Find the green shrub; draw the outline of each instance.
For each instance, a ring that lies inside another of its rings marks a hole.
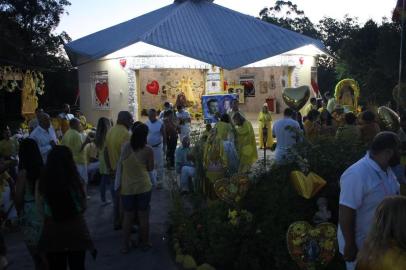
[[[306,141],[297,146],[294,150],[308,165],[310,170],[320,175],[326,180],[327,184],[316,197],[307,200],[299,196],[293,188],[289,180],[290,171],[304,167],[299,162],[271,168],[268,172],[260,172],[253,176],[252,185],[246,196],[239,204],[236,209],[221,201],[210,202],[206,204],[197,199],[191,214],[186,211],[181,198],[175,195],[174,208],[171,214],[173,225],[173,237],[179,240],[184,254],[191,254],[199,265],[205,262],[221,270],[264,269],[279,269],[288,270],[299,269],[288,253],[286,242],[286,233],[290,224],[297,221],[304,220],[311,223],[313,216],[317,210],[316,201],[321,196],[329,198],[329,208],[333,213],[332,222],[337,222],[339,187],[339,178],[345,169],[355,162],[365,154],[365,147],[336,141],[328,138],[321,138],[311,144]],[[337,255],[335,260],[328,265],[327,269],[334,270],[345,269],[344,264]],[[233,209],[238,218],[230,218],[230,213]]]

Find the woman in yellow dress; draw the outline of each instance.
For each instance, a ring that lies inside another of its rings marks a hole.
[[[373,226],[363,246],[358,255],[356,270],[401,270],[406,269],[406,235],[404,231],[406,226],[406,197],[402,196],[393,196],[383,200],[376,210]]]
[[[255,134],[252,126],[250,122],[245,119],[240,113],[236,113],[233,118],[234,123],[236,124],[235,128],[236,136],[236,146],[239,158],[239,173],[248,173],[252,166],[258,159],[258,154],[256,145]]]
[[[272,134],[272,117],[270,112],[269,112],[267,103],[266,102],[263,106],[262,110],[259,114],[258,118],[259,126],[259,143],[260,149],[263,149],[264,147],[263,128],[267,128],[266,148],[272,148],[274,141]]]

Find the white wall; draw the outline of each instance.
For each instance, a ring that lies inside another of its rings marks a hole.
[[[82,65],[78,67],[80,96],[80,106],[81,110],[84,114],[89,122],[95,125],[100,117],[107,117],[116,120],[119,111],[124,110],[128,110],[128,79],[127,72],[120,64],[118,59],[111,59],[109,60],[103,60],[95,61]],[[99,110],[94,107],[92,94],[94,86],[92,72],[107,71],[108,73],[109,88],[110,108],[109,110]]]

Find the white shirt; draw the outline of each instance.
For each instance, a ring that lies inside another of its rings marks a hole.
[[[58,116],[58,117],[69,121],[74,118],[74,115],[69,113],[68,114],[64,113],[60,113]]]
[[[148,127],[149,131],[148,132],[147,140],[147,144],[151,146],[152,147],[156,146],[155,147],[159,146],[162,142],[163,140],[161,131],[163,124],[161,120],[157,120],[154,122],[153,123],[149,120],[148,119],[145,123]]]
[[[57,144],[58,140],[57,140],[55,132],[52,126],[47,131],[40,126],[37,126],[32,132],[29,137],[34,140],[35,140],[38,146],[43,159],[44,164],[45,163],[47,159],[48,153],[51,151],[52,147],[50,142],[53,141]]]
[[[341,177],[340,182],[341,190],[340,195],[339,204],[350,208],[356,210],[355,238],[358,249],[361,249],[372,225],[376,209],[385,197],[399,194],[399,185],[395,175],[389,167],[385,173],[375,161],[370,158],[369,153],[366,156],[354,164],[345,171]],[[345,243],[341,229],[339,226],[337,235],[339,244],[339,251],[343,254]]]
[[[297,137],[296,139],[297,134],[291,130],[290,131],[288,127],[296,129],[299,133],[300,131],[300,126],[298,122],[289,117],[284,118],[276,121],[273,126],[272,130],[277,140],[277,148],[287,149],[291,147],[297,143]]]
[[[188,122],[181,125],[180,126],[180,139],[182,142],[183,137],[188,136],[190,132],[190,123]],[[191,118],[189,113],[188,112],[184,110],[184,111],[176,113],[176,117],[181,120],[189,119]]]

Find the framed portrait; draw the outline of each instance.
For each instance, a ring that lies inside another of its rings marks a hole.
[[[229,113],[231,111],[231,107],[233,100],[237,100],[237,94],[220,94],[218,95],[202,95],[202,102],[203,116],[206,123],[215,123],[218,121],[218,117],[225,113]]]
[[[240,104],[244,103],[244,86],[239,84],[233,84],[231,85],[227,85],[227,93],[230,94],[236,94],[237,96],[237,98]]]

